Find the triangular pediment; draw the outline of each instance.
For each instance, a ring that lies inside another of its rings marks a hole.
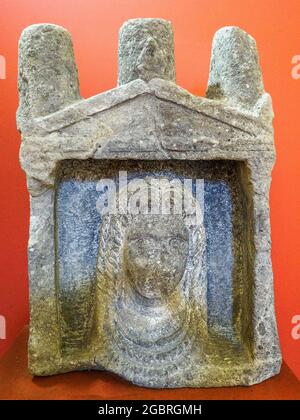
[[[104,152],[154,152],[175,151],[179,152],[188,151],[204,151],[220,147],[240,150],[247,146],[255,138],[260,137],[265,128],[256,116],[239,112],[225,103],[195,96],[186,91],[175,84],[161,79],[155,79],[147,83],[141,80],[137,80],[90,98],[81,100],[50,115],[35,120],[35,128],[49,134],[55,132],[68,132],[70,126],[78,125],[78,135],[82,129],[84,137],[90,126],[101,123],[107,127],[110,134],[102,142]],[[260,140],[256,139],[256,146],[260,146]]]

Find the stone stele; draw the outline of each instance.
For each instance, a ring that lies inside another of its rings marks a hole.
[[[238,27],[225,27],[216,32],[213,42],[207,97],[194,96],[176,84],[172,25],[163,19],[130,19],[121,28],[119,36],[119,64],[118,87],[87,99],[81,98],[71,38],[64,28],[51,24],[37,24],[24,29],[19,42],[19,104],[17,122],[22,138],[19,162],[26,173],[30,202],[30,236],[28,248],[30,293],[29,368],[33,375],[49,375],[76,370],[107,370],[139,385],[150,387],[210,387],[256,384],[278,373],[282,365],[274,309],[273,281],[270,251],[269,190],[275,155],[272,124],[273,114],[270,95],[265,92],[254,39]],[[172,198],[169,212],[149,212],[149,203],[144,205],[150,186],[155,198],[150,201],[160,209],[165,196],[163,188],[172,182]],[[101,202],[105,190],[103,182],[114,191],[106,199],[118,204],[118,212],[102,212],[112,204]],[[174,197],[184,193],[192,211],[176,211]],[[120,206],[121,202],[128,206],[129,201],[139,209],[136,213]]]

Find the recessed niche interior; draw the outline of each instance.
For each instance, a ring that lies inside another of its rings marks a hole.
[[[55,212],[56,252],[56,281],[61,323],[61,347],[64,352],[89,345],[92,333],[94,320],[96,269],[99,244],[99,230],[102,220],[96,205],[99,195],[96,186],[101,179],[113,179],[118,187],[119,171],[126,171],[128,182],[133,179],[148,177],[178,179],[204,180],[203,211],[205,234],[205,248],[207,292],[206,290],[208,331],[212,340],[222,343],[223,357],[228,353],[232,357],[238,353],[251,358],[252,330],[251,314],[252,310],[253,262],[254,252],[253,248],[252,207],[251,190],[248,171],[244,162],[219,160],[209,161],[151,161],[67,160],[60,163],[57,171]],[[216,354],[215,348],[211,353]]]

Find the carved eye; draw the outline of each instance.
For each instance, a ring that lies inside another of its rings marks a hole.
[[[172,248],[179,249],[183,246],[185,242],[182,238],[178,237],[172,237],[174,238],[170,238],[169,243],[169,244]]]
[[[142,246],[144,242],[143,238],[137,237],[138,238],[133,238],[129,241],[135,245],[135,246],[140,247]]]

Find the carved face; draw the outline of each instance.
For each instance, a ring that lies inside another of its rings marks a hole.
[[[182,219],[176,216],[164,216],[157,215],[153,216],[140,216],[136,218],[132,226],[128,228],[126,239],[125,252],[125,261],[129,277],[136,291],[143,296],[150,299],[160,299],[169,294],[176,288],[182,277],[185,269],[188,252],[188,231]]]

